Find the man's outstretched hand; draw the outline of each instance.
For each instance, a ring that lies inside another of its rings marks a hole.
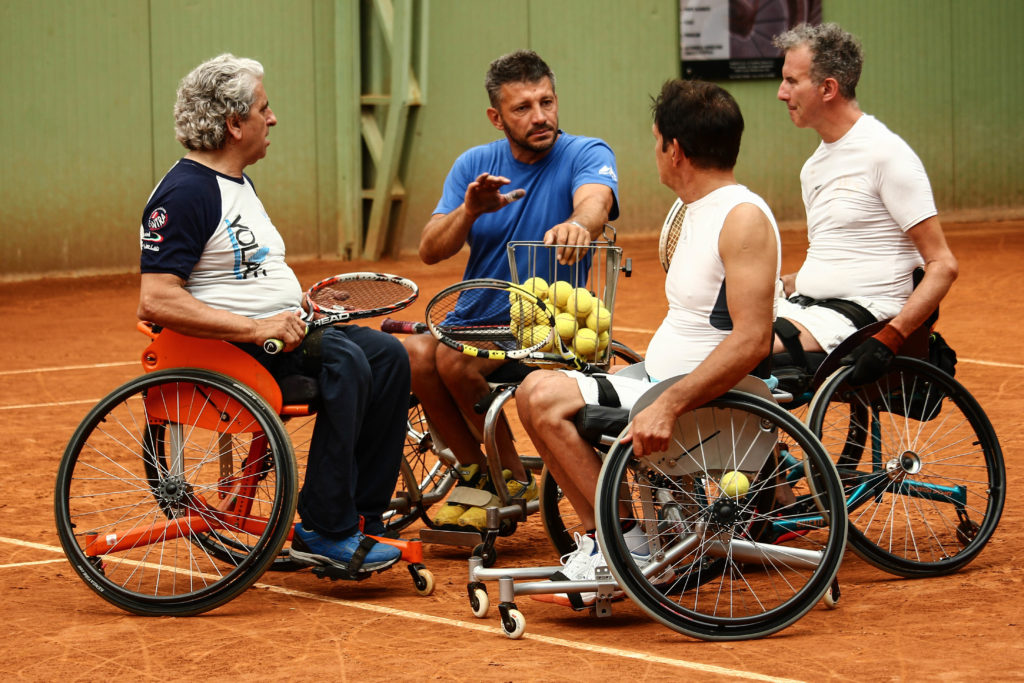
[[[511,182],[509,178],[483,173],[467,186],[464,202],[466,211],[474,217],[487,213],[496,211],[511,203],[524,197],[527,192],[523,189],[517,189],[507,193],[502,193],[501,189]]]

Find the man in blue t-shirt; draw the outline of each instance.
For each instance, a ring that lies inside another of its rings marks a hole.
[[[407,354],[393,336],[359,325],[327,326],[307,336],[301,308],[302,288],[285,260],[285,244],[243,170],[266,155],[270,129],[277,124],[263,84],[263,66],[258,62],[225,54],[199,65],[181,81],[175,106],[176,138],[189,150],[157,184],[143,213],[141,229],[141,283],[138,317],[184,334],[233,342],[253,355],[276,378],[303,374],[316,380],[321,402],[309,448],[305,479],[297,502],[301,522],[296,524],[289,553],[298,562],[337,568],[355,577],[388,568],[400,559],[401,551],[393,545],[378,543],[364,535],[383,533],[382,515],[389,505],[402,458],[410,386]],[[262,346],[269,338],[284,342],[283,354],[265,354]]]
[[[490,65],[485,82],[491,106],[486,111],[489,120],[506,138],[465,151],[455,162],[446,179],[441,198],[422,233],[419,254],[424,263],[433,264],[456,255],[466,243],[471,249],[464,277],[512,279],[505,246],[511,241],[536,241],[554,245],[588,245],[602,234],[607,221],[618,217],[617,184],[614,153],[602,140],[565,134],[559,127],[555,77],[546,63],[533,51],[520,50],[498,58]],[[428,335],[415,335],[405,340],[412,367],[412,386],[438,434],[460,463],[458,485],[433,521],[437,527],[486,529],[486,506],[498,502],[495,495],[488,504],[480,505],[479,493],[466,494],[471,489],[495,490],[487,475],[479,440],[470,427],[482,434],[483,419],[472,406],[489,391],[486,378],[505,362],[466,356],[441,345]],[[516,454],[509,429],[505,426],[497,432],[503,467],[512,474],[507,488],[513,496],[534,499],[538,489]],[[548,262],[517,265],[520,282],[527,278],[526,266],[534,272],[547,272]],[[567,246],[557,250],[557,262],[564,266],[574,261],[576,252]],[[540,248],[541,258],[546,259],[548,250]]]

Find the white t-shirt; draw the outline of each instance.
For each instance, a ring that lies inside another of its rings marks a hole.
[[[864,306],[880,319],[893,317],[899,312],[912,290],[912,271],[924,262],[906,231],[926,219],[937,214],[930,184],[922,162],[907,143],[872,116],[864,114],[843,137],[832,143],[822,143],[804,165],[800,177],[807,218],[809,246],[806,259],[796,276],[796,292],[816,299],[839,298],[852,300]]]
[[[254,318],[266,317],[299,307],[302,293],[300,284],[285,260],[285,244],[257,195],[248,177],[232,178],[187,159],[181,159],[162,179],[148,201],[141,227],[141,272],[173,273],[186,281],[185,288],[197,299],[212,307]]]
[[[770,209],[763,199],[742,185],[731,185],[715,190],[687,206],[675,254],[666,277],[665,290],[669,305],[669,311],[652,339],[645,357],[646,372],[653,378],[659,380],[690,372],[702,362],[732,330],[733,324],[727,308],[724,265],[719,252],[719,236],[727,215],[739,204],[749,203],[759,208],[770,221],[776,236],[776,280],[781,266],[781,246],[776,222]]]

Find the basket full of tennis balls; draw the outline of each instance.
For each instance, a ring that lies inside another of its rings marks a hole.
[[[529,278],[518,286],[522,289],[532,293],[553,309],[556,334],[564,346],[589,363],[602,363],[607,359],[612,323],[612,311],[603,301],[584,287],[574,287],[569,281],[559,280],[549,283],[543,277],[535,276]],[[518,298],[514,291],[510,296],[512,307],[512,330],[525,345],[550,333],[548,321],[542,312],[531,311],[536,305]],[[540,350],[549,351],[556,350],[554,335],[550,344]]]

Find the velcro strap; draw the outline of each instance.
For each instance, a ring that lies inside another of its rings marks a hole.
[[[577,611],[583,610],[586,606],[583,601],[579,592],[567,592],[566,595],[572,608]],[[561,572],[557,571],[548,578],[552,581],[569,581],[570,579]]]
[[[369,551],[377,544],[376,540],[365,535],[361,540],[357,548],[348,564],[348,571],[354,574],[358,573]]]
[[[469,487],[460,486],[454,488],[448,497],[446,502],[462,505],[477,507],[486,507],[496,504],[497,498],[494,494],[488,491]]]
[[[592,376],[597,384],[599,405],[608,407],[617,408],[621,406],[621,402],[613,385],[608,379],[606,375],[600,374],[596,374]]]
[[[809,367],[806,355],[799,340],[799,331],[792,322],[785,318],[779,317],[774,321],[773,328],[775,333],[783,344],[789,354],[793,363],[799,367],[811,372],[814,370]]]

